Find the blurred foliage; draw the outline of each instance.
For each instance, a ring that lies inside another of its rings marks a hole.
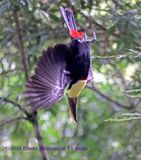
[[[141,160],[141,154],[140,142],[141,132],[140,114],[141,107],[140,103],[141,79],[140,69],[141,65],[141,47],[140,43],[141,37],[141,2],[134,0],[71,0],[14,0],[1,0],[0,3],[0,98],[0,160],[18,160],[40,159],[40,154],[38,151],[16,150],[3,150],[2,147],[11,146],[38,146],[33,127],[30,122],[18,117],[22,117],[25,115],[17,108],[16,103],[24,107],[25,103],[21,99],[25,83],[24,70],[21,61],[21,56],[19,46],[19,42],[15,25],[15,20],[13,14],[17,12],[23,34],[24,48],[28,60],[31,76],[34,72],[34,69],[39,56],[41,56],[43,50],[51,45],[55,43],[69,43],[70,39],[59,11],[59,6],[71,7],[73,10],[77,19],[77,24],[89,34],[94,30],[97,36],[97,41],[92,48],[92,56],[94,76],[94,84],[96,88],[91,84],[83,91],[79,100],[79,122],[76,127],[69,117],[66,97],[49,110],[44,109],[39,111],[39,120],[41,132],[46,146],[51,147],[84,146],[88,150],[80,151],[73,151],[69,150],[59,151],[48,151],[51,160],[72,160],[76,159],[87,160]],[[13,103],[9,102],[5,99],[10,99]]]

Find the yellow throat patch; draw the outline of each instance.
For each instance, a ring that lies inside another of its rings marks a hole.
[[[86,85],[87,80],[79,80],[79,81],[72,85],[72,87],[68,90],[67,94],[70,98],[74,98],[79,96],[82,90]]]

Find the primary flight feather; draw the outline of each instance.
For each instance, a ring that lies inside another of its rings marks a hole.
[[[67,87],[67,96],[71,115],[75,122],[77,122],[77,117],[76,113],[77,109],[77,100],[82,90],[90,79],[92,79],[92,73],[90,59],[90,49],[91,45],[96,39],[95,33],[93,33],[93,37],[89,37],[83,32],[78,32],[77,28],[73,13],[71,9],[67,8],[60,7],[60,11],[68,28],[71,39],[71,43],[67,45],[68,44],[57,44],[53,47],[49,47],[46,51],[44,51],[37,64],[35,71],[35,73],[26,84],[26,90],[25,94],[33,110],[34,111],[40,108],[48,108],[50,107],[64,96],[64,91]]]

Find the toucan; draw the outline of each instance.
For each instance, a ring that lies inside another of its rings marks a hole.
[[[65,22],[68,29],[71,40],[70,44],[57,44],[52,47],[48,47],[48,49],[44,51],[37,64],[34,75],[30,79],[26,84],[26,88],[25,95],[29,102],[32,107],[32,110],[35,111],[40,108],[48,108],[58,101],[63,97],[66,89],[66,94],[68,101],[70,113],[74,122],[78,123],[77,112],[77,101],[80,94],[82,90],[86,85],[90,81],[91,81],[93,77],[92,72],[92,68],[90,54],[91,44],[96,41],[96,37],[95,33],[90,37],[85,33],[87,32],[78,31],[72,10],[69,8],[60,7],[60,11],[63,17]]]

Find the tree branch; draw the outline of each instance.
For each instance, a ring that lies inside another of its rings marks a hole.
[[[27,109],[25,109],[19,104],[12,100],[8,100],[10,99],[4,97],[0,97],[0,100],[11,104],[15,106],[20,110],[26,114],[28,117],[29,113],[25,110]]]
[[[24,117],[20,116],[22,117],[11,118],[11,119],[2,120],[0,123],[0,128],[4,126],[9,123],[11,123],[18,120],[23,120],[21,119],[28,120],[26,119],[28,118]]]
[[[37,114],[39,112],[34,111],[36,112],[33,112],[32,116],[34,117],[31,118],[31,122],[34,127],[37,140],[38,140],[39,145],[39,149],[41,153],[42,159],[45,160],[49,160],[48,154],[46,149],[45,148],[45,147],[42,136],[41,135],[39,126]]]
[[[130,109],[134,109],[134,107],[132,106],[128,106],[121,103],[113,99],[107,95],[103,93],[92,84],[92,86],[88,86],[88,88],[94,91],[100,95],[102,97],[108,101],[118,106],[119,107],[130,110]]]
[[[0,74],[0,76],[6,74],[11,73],[15,71],[15,69],[11,70],[5,71],[2,71]]]
[[[17,35],[18,35],[19,47],[21,54],[21,58],[25,73],[25,76],[26,80],[29,80],[29,69],[26,55],[24,49],[23,39],[23,35],[20,25],[18,15],[17,16],[18,13],[14,11],[13,14],[14,19],[16,27]]]
[[[124,89],[124,93],[126,96],[126,92],[128,89],[125,78],[118,67],[117,66],[114,62],[108,62],[112,65],[110,66],[113,66],[114,70],[116,71],[118,76],[120,77],[121,83],[121,84],[118,85],[120,85],[123,84],[122,85]],[[132,98],[131,100],[131,98],[127,96],[128,101],[130,105],[131,106],[135,107],[135,102],[134,104],[135,100],[134,102]]]
[[[22,62],[25,74],[25,77],[26,81],[29,81],[29,70],[27,58],[25,53],[24,48],[23,35],[20,25],[19,19],[17,14],[18,14],[17,12],[13,12],[13,16],[15,21],[17,34],[18,35],[19,43],[19,48],[21,52],[21,54]],[[37,138],[40,149],[40,152],[43,160],[49,160],[48,153],[46,152],[48,151],[42,148],[45,148],[42,136],[41,135],[38,122],[37,116],[37,112],[33,112],[29,114],[27,114],[27,118],[32,124],[35,130],[36,138]]]

